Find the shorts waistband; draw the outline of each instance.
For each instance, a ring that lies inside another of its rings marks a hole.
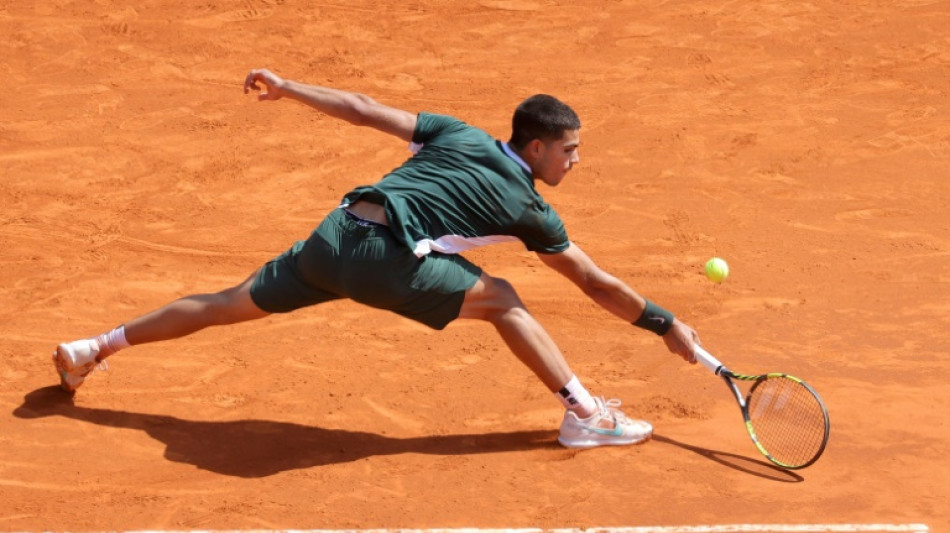
[[[350,220],[355,222],[359,225],[365,227],[375,227],[386,228],[389,226],[373,221],[364,219],[351,212],[344,207],[340,207],[346,217]]]

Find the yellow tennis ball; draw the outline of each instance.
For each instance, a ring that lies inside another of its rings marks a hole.
[[[705,265],[705,272],[708,278],[713,282],[720,283],[728,277],[729,273],[729,267],[725,260],[719,257],[715,257],[708,260]]]

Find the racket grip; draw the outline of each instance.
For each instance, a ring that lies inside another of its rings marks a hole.
[[[723,367],[722,363],[703,348],[697,344],[694,347],[694,354],[698,362],[718,376],[720,371]]]

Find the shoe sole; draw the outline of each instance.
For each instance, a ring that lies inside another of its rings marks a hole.
[[[603,446],[611,446],[634,445],[645,443],[652,438],[652,433],[638,439],[624,440],[590,440],[568,441],[560,437],[556,440],[564,447],[574,449],[586,449]]]
[[[63,345],[59,345],[53,355],[54,364],[61,379],[60,387],[69,392],[75,392],[82,383],[82,381],[74,387],[70,386],[67,380],[68,375],[74,368],[70,357],[66,354],[66,350]]]

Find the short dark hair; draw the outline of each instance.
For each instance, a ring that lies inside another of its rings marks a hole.
[[[566,130],[578,130],[581,126],[580,119],[571,107],[552,96],[544,94],[536,94],[523,101],[515,110],[512,120],[512,133],[509,144],[518,149],[524,148],[531,140],[538,139],[545,141],[560,139]]]

